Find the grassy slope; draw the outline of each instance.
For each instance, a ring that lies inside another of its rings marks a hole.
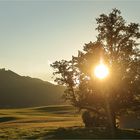
[[[87,129],[83,128],[83,125],[80,117],[76,112],[76,111],[73,107],[69,106],[60,105],[58,106],[52,106],[36,107],[32,108],[14,109],[0,109],[0,139],[2,138],[6,138],[10,139],[19,138],[17,139],[26,138],[24,139],[30,138],[34,139],[36,138],[40,139],[57,138],[72,138],[103,138],[111,138],[110,131],[108,130],[104,130],[99,128]],[[118,130],[116,133],[115,138],[127,138],[125,139],[132,138],[140,138],[140,133],[138,129],[138,131],[130,130]]]
[[[76,110],[73,107],[69,106],[64,106],[58,105],[60,106],[52,106],[36,107],[32,108],[14,109],[0,109],[0,138],[11,138],[9,139],[18,138],[36,138],[43,137],[48,131],[56,129],[60,127],[80,126],[82,125],[81,122],[80,116],[76,114]]]

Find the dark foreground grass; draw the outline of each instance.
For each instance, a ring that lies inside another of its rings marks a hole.
[[[114,134],[113,136],[110,131],[105,129],[99,128],[95,128],[89,129],[78,127],[71,127],[69,128],[59,128],[55,130],[51,131],[46,134],[46,137],[41,138],[44,139],[140,139],[140,132],[137,130],[129,130],[117,129]]]

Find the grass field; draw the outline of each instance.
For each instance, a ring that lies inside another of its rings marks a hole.
[[[80,116],[76,113],[76,111],[73,107],[69,106],[64,106],[60,105],[58,106],[54,106],[36,107],[32,108],[14,109],[0,109],[0,138],[7,138],[11,139],[24,138],[40,138],[44,136],[45,136],[48,131],[54,130],[60,127],[83,126],[82,125]]]
[[[29,139],[27,138],[34,139],[43,139],[54,138],[54,139],[58,138],[62,139],[71,138],[71,139],[76,138],[111,138],[111,136],[109,130],[105,130],[97,128],[87,129],[84,128],[82,122],[80,115],[77,113],[76,109],[71,106],[57,105],[59,106],[52,106],[36,107],[32,108],[12,109],[0,109],[0,139]],[[112,138],[140,138],[140,131],[138,130],[119,130],[121,129],[117,130],[115,136]]]

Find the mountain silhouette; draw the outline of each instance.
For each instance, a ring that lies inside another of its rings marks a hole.
[[[64,91],[64,87],[56,85],[53,84],[46,81],[40,80],[40,79],[23,76],[21,76],[17,74],[10,70],[0,69],[0,108],[13,108],[26,107],[39,106],[55,104],[62,104],[62,98],[61,98]]]

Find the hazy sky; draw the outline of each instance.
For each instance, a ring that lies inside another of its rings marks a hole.
[[[50,0],[51,1],[43,0],[45,1],[37,0],[14,0],[5,1],[0,0],[0,68],[4,68],[12,70],[18,73],[18,74],[41,78],[50,81],[52,74],[51,69],[48,64],[56,60],[66,59],[70,59],[72,55],[77,55],[77,50],[81,50],[84,44],[95,40],[96,34],[95,27],[96,29],[96,23],[95,19],[102,13],[109,13],[113,8],[117,8],[121,10],[123,17],[129,22],[133,22],[140,23],[140,0],[117,0],[119,1],[111,0],[89,0],[91,1],[83,0],[76,1],[72,0],[65,0],[61,1],[57,0],[56,1]]]

